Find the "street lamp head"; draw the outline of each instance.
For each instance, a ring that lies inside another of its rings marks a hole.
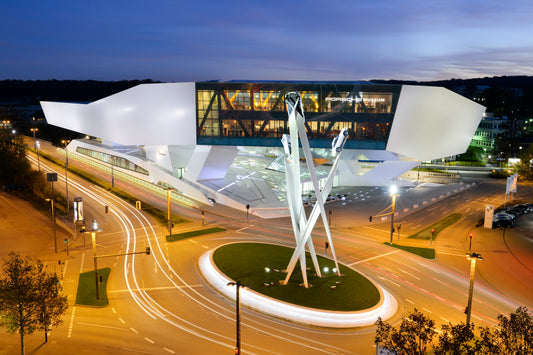
[[[483,262],[484,258],[480,255],[482,254],[476,253],[466,253],[467,260],[475,259],[482,260]]]
[[[398,191],[397,186],[395,185],[391,185],[390,189],[389,191],[391,195],[396,195]]]

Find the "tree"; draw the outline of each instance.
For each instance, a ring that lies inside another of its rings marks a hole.
[[[0,130],[0,166],[3,166],[0,170],[0,184],[13,185],[21,185],[26,174],[30,172],[31,168],[30,164],[26,157],[26,152],[22,136],[12,134],[4,130]]]
[[[518,307],[516,311],[507,317],[502,314],[499,315],[498,318],[500,329],[495,331],[499,339],[500,338],[504,346],[510,354],[533,354],[533,317],[526,307]]]
[[[442,332],[439,336],[439,342],[435,350],[435,355],[454,354],[480,354],[483,347],[482,340],[475,337],[474,331],[475,327],[473,324],[469,325],[461,323],[456,325],[448,324],[444,324],[442,327]]]
[[[44,331],[45,337],[45,344],[49,338],[47,336],[52,327],[59,326],[62,322],[61,316],[68,309],[67,297],[62,295],[61,294],[62,288],[59,282],[59,280],[56,274],[43,273],[41,283],[40,293],[38,299],[38,310],[37,314],[38,324],[38,329]]]
[[[0,325],[7,327],[8,331],[12,334],[18,331],[20,335],[21,345],[21,354],[25,354],[24,335],[33,333],[35,329],[47,329],[51,326],[57,325],[61,323],[60,317],[67,308],[66,297],[61,296],[61,286],[57,282],[57,277],[46,272],[42,263],[38,260],[28,257],[24,258],[12,251],[3,266],[3,276],[0,280]]]
[[[434,326],[434,321],[424,315],[415,308],[415,309],[404,318],[398,328],[393,328],[390,324],[384,323],[379,317],[376,323],[377,327],[375,339],[375,342],[386,348],[399,354],[425,354],[428,346],[431,342],[436,333]]]

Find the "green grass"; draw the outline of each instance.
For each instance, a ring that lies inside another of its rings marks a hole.
[[[102,278],[102,283],[99,282],[99,299],[96,301],[94,271],[85,272],[80,274],[75,304],[80,305],[102,307],[109,304],[106,288],[107,286],[107,282],[111,269],[109,268],[98,269],[97,275]]]
[[[379,290],[366,278],[352,269],[339,265],[342,277],[330,271],[319,278],[315,275],[314,268],[310,257],[307,252],[308,280],[312,287],[306,288],[302,286],[303,280],[298,262],[287,285],[280,285],[280,280],[284,279],[287,274],[282,271],[287,267],[294,249],[276,245],[256,243],[236,243],[220,247],[214,252],[213,259],[219,269],[230,278],[246,285],[254,291],[279,300],[302,306],[326,310],[341,311],[357,311],[367,309],[374,306],[380,301]],[[327,267],[331,270],[335,267],[333,260],[318,256],[318,261],[321,268]]]
[[[193,231],[169,235],[166,236],[166,240],[169,242],[172,242],[185,239],[202,235],[221,232],[226,231],[226,229],[218,227],[215,227],[211,228]]]
[[[432,236],[431,230],[434,229],[433,241],[435,240],[438,234],[447,227],[453,224],[462,218],[462,215],[458,213],[454,213],[424,229],[408,237],[412,239],[431,240]]]
[[[399,249],[418,255],[427,259],[435,259],[435,250],[432,248],[426,248],[409,246],[394,244],[393,243],[392,247]],[[390,246],[391,246],[389,242],[386,242],[382,244],[384,244]]]

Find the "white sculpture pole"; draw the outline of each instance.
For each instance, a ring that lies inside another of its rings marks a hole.
[[[340,273],[324,206],[324,203],[331,190],[341,154],[348,133],[345,127],[332,142],[332,154],[335,158],[333,165],[327,178],[324,188],[320,190],[308,139],[304,124],[305,120],[300,96],[298,92],[291,92],[285,95],[289,119],[289,125],[290,135],[283,135],[282,142],[285,152],[285,165],[287,189],[287,196],[296,243],[296,247],[287,268],[287,277],[280,283],[287,284],[298,260],[300,261],[304,287],[309,287],[306,270],[305,245],[307,245],[312,259],[317,276],[321,277],[320,269],[311,236],[312,231],[319,216],[322,216],[323,223],[339,277]],[[308,219],[305,214],[301,194],[299,141],[301,142],[306,162],[311,178],[317,201]]]

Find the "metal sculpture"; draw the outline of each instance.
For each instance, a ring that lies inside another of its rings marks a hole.
[[[285,280],[280,283],[286,286],[299,259],[305,288],[309,287],[306,270],[305,246],[307,245],[317,276],[322,277],[311,235],[313,229],[319,216],[321,216],[329,245],[335,264],[337,274],[341,276],[333,244],[325,209],[324,204],[331,190],[341,154],[348,135],[347,129],[343,128],[338,136],[333,139],[332,146],[332,154],[335,158],[331,169],[326,180],[324,187],[320,190],[316,172],[305,127],[305,120],[300,93],[296,92],[290,92],[284,96],[288,113],[290,135],[284,134],[282,139],[285,155],[285,168],[287,188],[287,198],[296,242],[296,246],[289,263]],[[300,141],[316,197],[316,201],[309,216],[305,212],[302,199],[302,187],[300,179],[300,156],[299,141]]]

